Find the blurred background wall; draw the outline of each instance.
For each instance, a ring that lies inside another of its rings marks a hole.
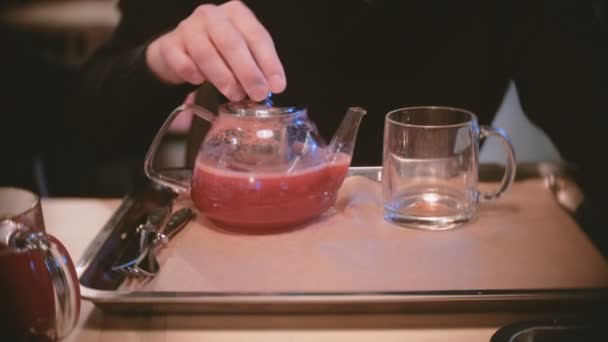
[[[62,131],[66,104],[70,99],[69,88],[79,67],[90,54],[110,36],[120,17],[114,0],[3,0],[0,4],[0,79],[2,83],[0,95],[0,116],[1,120],[0,147],[2,162],[0,169],[0,184],[26,187],[44,194],[49,195],[44,163],[47,152],[55,149],[62,135],[70,133]]]
[[[527,119],[521,106],[515,85],[511,83],[506,92],[505,96],[494,120],[492,126],[504,129],[510,136],[515,149],[516,155],[518,162],[550,161],[563,162],[559,152],[550,139],[543,130],[533,124]],[[505,160],[505,153],[501,141],[493,139],[487,139],[480,150],[480,162],[504,164]]]

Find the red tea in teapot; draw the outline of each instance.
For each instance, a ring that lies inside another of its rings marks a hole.
[[[307,222],[317,217],[334,203],[339,188],[348,170],[350,163],[350,156],[339,152],[334,162],[303,169],[290,173],[265,173],[255,174],[221,169],[198,162],[194,172],[191,193],[192,200],[203,215],[222,226],[227,226],[246,232],[272,231],[290,227]]]

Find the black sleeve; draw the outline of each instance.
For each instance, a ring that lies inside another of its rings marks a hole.
[[[82,67],[78,76],[69,115],[70,130],[76,144],[87,151],[86,155],[95,160],[106,158],[117,158],[121,155],[142,156],[167,115],[183,101],[188,92],[195,89],[193,85],[173,86],[162,83],[150,72],[145,63],[145,51],[147,46],[153,39],[174,28],[178,23],[189,15],[195,6],[195,1],[168,1],[120,0],[119,5],[121,20],[110,40],[98,50]]]
[[[581,213],[581,219],[587,228],[597,235],[595,239],[605,250],[608,245],[602,214],[608,208],[602,198],[607,192],[606,170],[602,165],[606,156],[606,129],[603,123],[608,115],[608,108],[604,103],[608,93],[608,41],[605,23],[595,10],[593,0],[559,0],[555,1],[524,1],[525,5],[514,8],[513,39],[509,48],[513,58],[513,74],[524,111],[532,121],[544,130],[556,145],[565,160],[575,166],[578,183],[582,185],[586,198]]]

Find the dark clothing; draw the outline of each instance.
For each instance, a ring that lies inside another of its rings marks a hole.
[[[476,112],[482,124],[489,124],[499,105],[509,80],[515,79],[526,114],[549,134],[568,161],[577,162],[589,148],[584,144],[590,124],[607,112],[598,102],[606,90],[606,59],[602,60],[606,41],[601,42],[589,1],[465,1],[436,3],[432,1],[314,1],[299,2],[263,0],[246,2],[272,34],[287,74],[288,87],[285,93],[273,96],[277,105],[306,105],[312,118],[327,138],[349,105],[360,105],[370,110],[361,131],[365,143],[357,146],[355,164],[379,164],[381,153],[383,116],[388,110],[404,106],[432,104],[462,107]],[[112,140],[100,129],[101,137],[109,148],[113,145],[137,154],[144,151],[167,114],[180,102],[191,87],[169,87],[155,80],[146,68],[143,59],[146,44],[190,14],[201,1],[162,1],[124,0],[119,3],[124,17],[112,41],[97,54],[86,67],[82,94],[85,106],[78,113],[88,123],[97,127],[112,126]],[[147,133],[148,139],[142,139],[142,132]]]
[[[43,168],[42,162],[44,151],[53,147],[57,135],[61,135],[60,123],[65,110],[63,106],[65,93],[74,83],[74,76],[77,70],[46,57],[41,51],[46,51],[40,39],[36,41],[36,35],[16,29],[0,22],[0,45],[3,49],[0,55],[0,73],[3,86],[0,92],[0,186],[18,186],[45,195]],[[39,44],[31,44],[34,40]]]
[[[304,1],[245,1],[272,35],[287,75],[287,91],[272,98],[279,106],[304,105],[324,137],[330,137],[349,105],[365,107],[369,113],[362,123],[353,161],[354,165],[381,165],[383,117],[390,110],[405,106],[440,105],[466,108],[478,114],[481,124],[490,124],[511,79],[515,81],[525,113],[552,138],[565,159],[579,168],[579,180],[596,208],[604,207],[600,196],[606,193],[605,171],[597,163],[606,155],[601,149],[604,129],[599,123],[608,112],[601,100],[608,90],[607,75],[606,30],[593,11],[592,1],[490,1],[484,0],[444,1],[396,1],[312,0]],[[147,44],[157,36],[173,28],[202,2],[185,0],[173,1],[122,0],[120,4],[123,18],[112,40],[86,66],[78,116],[95,130],[83,130],[82,141],[91,141],[96,148],[94,157],[111,156],[118,151],[143,156],[153,137],[170,111],[180,103],[192,86],[170,87],[156,80],[145,67],[144,52]]]

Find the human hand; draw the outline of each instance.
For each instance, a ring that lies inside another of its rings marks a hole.
[[[280,93],[286,88],[286,79],[283,67],[278,57],[272,38],[250,9],[240,1],[231,1],[218,6],[207,3],[198,7],[173,30],[154,40],[146,49],[146,62],[151,71],[162,81],[175,85],[185,83],[200,84],[207,80],[213,84],[219,91],[231,101],[239,101],[247,96],[256,102],[266,98],[269,92]]]

